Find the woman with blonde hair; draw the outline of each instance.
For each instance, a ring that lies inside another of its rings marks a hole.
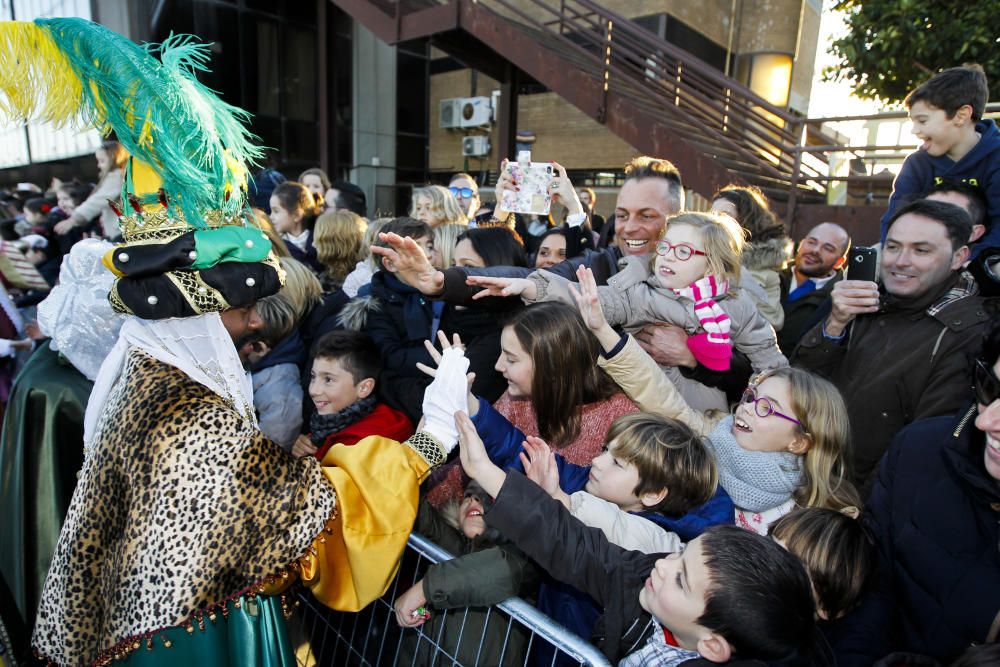
[[[333,291],[341,288],[346,278],[354,269],[357,263],[363,258],[362,247],[367,225],[362,217],[348,210],[339,210],[335,212],[328,211],[320,215],[316,222],[314,230],[314,245],[316,249],[318,261],[325,267],[325,271],[319,276],[325,291]]]
[[[423,186],[425,187],[414,188],[409,217],[422,221],[434,228],[451,223],[468,224],[468,219],[461,209],[457,201],[447,188],[436,185]]]
[[[469,229],[468,225],[464,223],[448,223],[433,228],[434,236],[434,246],[438,253],[440,266],[435,266],[435,268],[442,269],[450,267],[454,265],[454,253],[460,235]]]
[[[322,335],[336,328],[340,311],[350,299],[340,290],[324,293],[321,283],[314,273],[302,263],[290,257],[281,257],[279,261],[286,274],[286,283],[279,294],[290,301],[297,314],[299,332],[305,350],[310,350],[314,342]]]

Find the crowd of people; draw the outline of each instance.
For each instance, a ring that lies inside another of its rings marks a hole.
[[[487,204],[474,177],[457,172],[446,185],[416,187],[408,214],[371,220],[363,189],[311,167],[290,181],[270,170],[255,177],[248,225],[268,238],[277,265],[244,281],[257,291],[272,273],[285,281],[275,294],[227,300],[217,331],[252,385],[208,372],[198,391],[179,385],[121,346],[137,345],[160,361],[140,320],[92,308],[59,307],[96,284],[80,267],[114,266],[120,282],[109,288],[136,315],[171,304],[180,323],[189,311],[151,288],[135,297],[123,282],[144,256],[119,223],[135,203],[121,198],[128,152],[114,140],[95,151],[101,179],[94,185],[53,182],[47,190],[24,184],[5,199],[11,222],[0,231],[52,289],[0,289],[0,352],[9,368],[0,396],[7,406],[0,457],[7,481],[14,450],[51,450],[57,428],[70,469],[50,487],[26,482],[3,494],[19,514],[21,558],[4,555],[4,578],[26,623],[49,633],[76,600],[53,592],[85,585],[57,568],[98,531],[74,503],[59,548],[55,543],[86,444],[90,466],[112,465],[105,448],[111,418],[81,406],[98,403],[122,421],[118,385],[146,392],[157,415],[181,405],[203,416],[214,442],[244,439],[229,475],[240,477],[252,466],[287,466],[289,474],[255,480],[247,503],[280,505],[292,496],[301,536],[258,530],[272,541],[261,546],[247,534],[204,557],[198,568],[220,567],[227,549],[244,549],[263,577],[295,557],[330,520],[358,521],[349,500],[378,487],[400,511],[390,532],[420,531],[457,555],[399,588],[395,618],[404,629],[421,626],[461,659],[494,664],[553,664],[552,648],[486,620],[485,608],[518,594],[621,665],[983,665],[1000,663],[1000,274],[1000,133],[983,117],[987,80],[978,68],[962,66],[935,75],[906,98],[922,147],[905,162],[883,222],[879,280],[856,280],[844,271],[853,240],[841,225],[822,222],[793,239],[758,188],[733,183],[714,193],[710,211],[686,210],[682,174],[663,156],[632,159],[608,220],[597,214],[594,190],[576,187],[556,162],[548,191],[564,218],[523,215],[502,209],[501,194],[520,185],[505,167]],[[149,549],[136,547],[135,576],[123,571],[119,589],[158,607],[141,578],[170,576],[138,561]],[[264,437],[284,451],[260,453],[257,436],[220,415],[245,398]],[[84,474],[74,502],[108,513],[104,484]],[[28,397],[39,393],[76,411],[42,427]],[[157,532],[160,502],[187,516],[174,491],[158,485],[143,530]],[[427,456],[420,437],[430,432],[446,451],[451,430],[460,444],[447,462]],[[44,522],[26,495],[45,488],[58,496]],[[58,364],[76,388],[56,401],[47,383]],[[365,548],[347,544],[356,582],[364,582]],[[385,453],[405,442],[427,460],[419,465]],[[136,432],[157,439],[146,412],[136,412]],[[43,637],[35,647],[58,661],[64,648]],[[433,664],[423,648],[408,646],[406,662]],[[301,578],[322,598],[325,584],[301,566]],[[198,379],[200,347],[179,368]],[[114,385],[102,380],[107,358],[118,358]],[[212,486],[179,477],[216,502]],[[467,607],[472,616],[439,616],[443,610]],[[163,462],[147,454],[137,475]],[[322,469],[338,493],[320,492]],[[35,348],[12,389],[13,370]],[[208,249],[191,245],[189,264]],[[405,494],[420,481],[419,503]],[[384,590],[381,580],[354,585]]]

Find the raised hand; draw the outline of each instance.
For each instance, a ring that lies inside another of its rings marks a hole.
[[[442,352],[438,351],[430,340],[425,340],[424,345],[436,366],[431,367],[420,362],[416,364],[417,369],[431,377],[436,377],[437,368],[440,364],[442,359]],[[458,333],[453,334],[453,338],[450,342],[444,332],[438,330],[437,336],[443,351],[454,348],[464,351],[465,347]],[[467,376],[468,394],[468,414],[473,417],[478,413],[479,401],[472,392],[472,388],[475,378],[475,373],[469,372]]]
[[[509,278],[478,276],[469,276],[466,280],[467,284],[483,287],[481,291],[474,295],[472,299],[478,299],[489,296],[499,296],[503,297],[520,296],[529,301],[534,301],[537,296],[537,288],[532,280],[521,278]]]
[[[583,208],[575,189],[567,174],[566,169],[558,163],[552,161],[552,165],[556,173],[550,181],[547,189],[553,200],[564,205],[566,207],[568,214],[575,214],[583,212]]]
[[[478,482],[486,492],[495,498],[499,492],[506,477],[506,473],[493,463],[489,458],[484,444],[470,418],[463,412],[455,412],[455,424],[459,434],[460,454],[460,461],[467,475]]]
[[[599,301],[597,285],[591,269],[581,264],[577,269],[578,286],[570,285],[570,291],[586,324],[598,339],[605,351],[612,349],[618,342],[619,336],[607,322]]]
[[[464,355],[464,350],[457,346],[449,346],[440,356],[433,380],[425,389],[422,404],[424,423],[423,432],[433,437],[446,453],[451,452],[459,440],[454,417],[457,410],[464,413],[468,404],[468,376],[469,360]]]
[[[523,444],[524,451],[520,453],[520,459],[525,471],[525,475],[553,497],[559,490],[559,475],[554,453],[542,439],[529,435]]]
[[[380,233],[378,238],[391,246],[387,248],[375,245],[371,246],[371,253],[387,259],[405,282],[426,295],[434,296],[441,293],[444,287],[444,273],[434,268],[422,247],[409,237],[402,237],[394,233]]]
[[[503,197],[503,193],[508,190],[517,191],[518,185],[514,176],[508,168],[509,161],[506,157],[501,163],[500,168],[500,173],[494,191],[496,204],[494,210],[494,217],[500,220],[507,220],[511,213],[502,207]]]

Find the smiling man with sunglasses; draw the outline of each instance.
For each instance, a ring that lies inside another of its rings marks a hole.
[[[948,414],[960,408],[968,382],[967,359],[978,348],[982,330],[997,301],[979,296],[961,269],[969,254],[968,243],[972,223],[967,213],[955,205],[922,199],[897,210],[890,222],[881,260],[882,284],[848,279],[838,282],[832,290],[832,311],[825,321],[804,335],[792,358],[793,364],[828,376],[845,397],[852,428],[852,446],[849,455],[854,481],[866,495],[877,465],[896,433],[904,426],[918,419]]]
[[[478,185],[473,177],[466,173],[456,173],[451,178],[448,188],[451,193],[455,198],[463,212],[469,220],[475,220],[477,213],[481,207],[481,203]]]

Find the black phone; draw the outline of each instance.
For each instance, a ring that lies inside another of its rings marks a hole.
[[[848,257],[846,276],[847,279],[854,280],[875,282],[878,274],[878,253],[876,247],[859,246],[851,248]]]

